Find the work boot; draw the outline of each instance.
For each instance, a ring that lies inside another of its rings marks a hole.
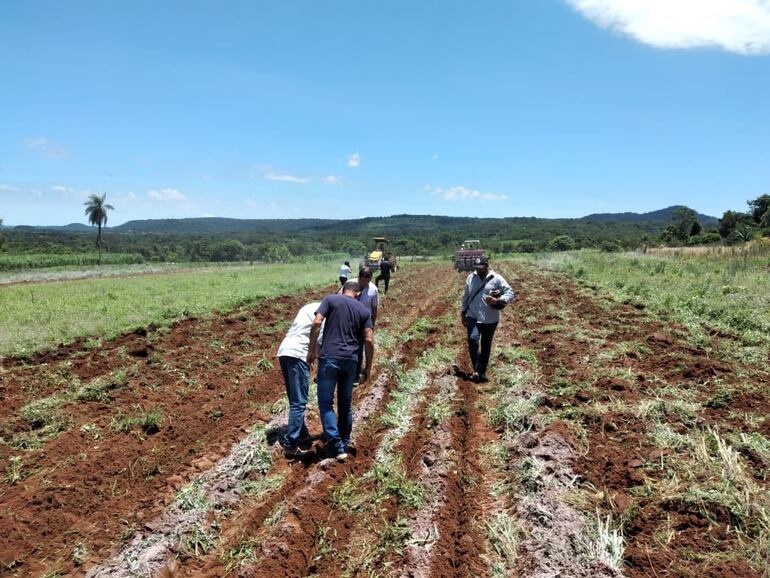
[[[347,452],[343,451],[344,452],[337,453],[335,457],[335,459],[339,462],[344,462],[348,459],[349,455]]]
[[[301,457],[307,454],[308,450],[303,449],[299,447],[294,447],[290,448],[284,448],[284,457],[287,459],[296,459]]]

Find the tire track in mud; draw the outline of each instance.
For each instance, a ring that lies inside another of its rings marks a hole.
[[[275,509],[276,505],[287,502],[287,496],[293,496],[307,489],[308,480],[322,477],[336,469],[327,461],[317,465],[308,464],[305,468],[301,465],[287,466],[283,458],[279,458],[271,469],[263,474],[269,476],[278,471],[288,475],[283,483],[257,504],[236,509],[232,519],[221,519],[222,530],[220,547],[202,560],[188,559],[182,561],[182,567],[175,561],[170,561],[165,572],[197,575],[204,572],[218,576],[223,570],[219,560],[229,547],[251,532],[259,531],[266,517]],[[386,297],[378,322],[378,331],[388,328],[391,332],[404,332],[420,316],[440,315],[444,308],[442,297],[451,285],[450,277],[435,289],[436,296],[415,309],[409,309],[408,303],[413,292],[420,291],[420,286],[424,281],[412,276],[411,281],[407,279]],[[365,423],[368,415],[379,408],[386,394],[385,387],[390,371],[386,369],[369,389],[359,392],[353,407],[357,406],[356,424]],[[366,446],[358,444],[358,456],[351,462],[354,467],[365,459]],[[408,355],[418,344],[407,342],[405,349]],[[407,305],[398,302],[404,299]],[[378,357],[384,353],[378,350]]]

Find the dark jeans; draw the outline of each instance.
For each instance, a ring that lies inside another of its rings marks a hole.
[[[347,281],[347,277],[340,276],[339,279],[341,286],[345,286],[344,285]]]
[[[498,323],[490,323],[486,324],[477,322],[476,318],[465,317],[468,341],[469,352],[474,371],[481,375],[486,373],[490,357],[493,338]]]
[[[301,437],[308,437],[309,433],[305,423],[305,414],[308,396],[310,377],[309,368],[305,360],[287,356],[279,356],[279,362],[285,383],[287,396],[289,401],[289,414],[287,430],[280,442],[284,448],[296,448]]]
[[[384,293],[387,294],[389,286],[390,276],[390,275],[387,276],[379,275],[375,277],[375,283],[378,289],[379,289],[379,284],[380,280],[384,280]]]
[[[353,417],[352,410],[352,402],[353,384],[356,378],[357,360],[326,357],[319,360],[317,380],[317,387],[319,411],[326,443],[338,453],[345,452],[349,443],[351,434]],[[333,407],[335,388],[337,393],[337,404],[338,418],[335,414]]]

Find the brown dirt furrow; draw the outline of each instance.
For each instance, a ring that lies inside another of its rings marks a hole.
[[[468,420],[468,405],[466,397],[460,393],[462,381],[455,376],[445,376],[440,379],[443,395],[456,397],[456,412],[430,430],[430,436],[423,436],[421,444],[411,461],[411,469],[428,494],[423,505],[412,516],[409,528],[410,538],[403,558],[396,567],[399,576],[409,577],[482,575],[479,565],[474,569],[468,559],[469,546],[478,537],[474,531],[475,508],[469,508],[468,491],[476,482],[474,476],[479,473],[473,470],[467,459],[468,440],[473,438],[473,432]],[[477,547],[472,547],[476,560],[481,552]]]
[[[536,353],[543,391],[542,409],[563,417],[571,430],[579,435],[580,455],[572,456],[571,470],[586,481],[575,488],[589,518],[597,509],[623,529],[625,542],[624,574],[631,577],[654,576],[759,576],[756,566],[750,566],[734,526],[738,521],[703,502],[686,502],[689,487],[720,482],[708,479],[704,463],[689,462],[702,473],[683,486],[676,476],[684,475],[666,441],[655,441],[653,429],[666,426],[677,439],[697,439],[715,427],[724,436],[761,432],[770,399],[768,376],[763,369],[712,359],[707,350],[687,343],[688,335],[685,328],[661,321],[633,307],[615,303],[590,288],[582,287],[563,275],[526,268],[521,269],[520,301],[514,313],[522,345]],[[529,571],[539,557],[525,556],[521,566]],[[676,499],[665,499],[657,488],[664,487]],[[745,457],[740,468],[752,469],[752,461]]]
[[[5,445],[0,446],[4,457],[15,453],[22,458],[24,478],[18,483],[0,485],[3,506],[0,512],[0,560],[12,575],[23,576],[45,569],[72,570],[74,552],[83,552],[86,559],[104,551],[128,530],[155,517],[181,481],[215,461],[256,421],[270,419],[259,407],[280,397],[283,387],[277,370],[265,368],[263,373],[248,371],[261,356],[272,357],[275,338],[261,331],[270,330],[274,322],[321,292],[263,303],[253,311],[243,311],[208,321],[194,320],[178,323],[152,344],[157,356],[138,363],[139,371],[125,386],[110,393],[112,399],[65,405],[72,427],[44,444],[41,449],[17,453]],[[124,434],[109,427],[115,416],[128,415],[156,408],[163,414],[160,432],[149,434],[136,427]],[[101,356],[99,350],[88,352],[86,363],[92,366]],[[45,372],[49,360],[36,367]],[[107,351],[116,351],[114,342]]]
[[[318,577],[333,577],[339,575],[341,565],[347,557],[359,560],[361,548],[377,540],[370,517],[359,512],[352,517],[346,505],[341,505],[330,510],[321,527],[325,528],[323,546],[316,546],[316,555],[308,569],[308,573]],[[392,452],[400,462],[410,462],[418,448],[427,442],[424,428],[411,428],[393,445]],[[429,382],[414,400],[414,407],[411,413],[410,421],[420,418],[425,421],[425,411],[429,403],[440,391],[441,376]],[[400,513],[397,499],[391,496],[378,504],[376,517],[378,525],[386,525],[394,523]],[[374,466],[383,461],[383,442],[385,430],[378,422],[370,422],[367,426],[368,433],[363,434],[375,437],[377,446],[372,455],[372,463],[368,466]],[[409,340],[401,350],[402,354],[418,356],[436,343],[436,335],[431,335],[428,340]],[[371,474],[373,468],[369,467],[356,474],[357,478],[344,478],[363,480],[366,474]],[[413,468],[407,467],[406,475],[411,477],[414,473]],[[352,574],[358,575],[362,572],[353,568],[347,568]],[[368,488],[365,484],[358,488],[358,492],[366,492]],[[382,403],[381,409],[385,407],[386,403]]]
[[[129,381],[127,388],[116,390],[108,403],[91,402],[65,406],[74,423],[70,430],[45,444],[42,451],[24,452],[25,483],[0,488],[4,507],[0,515],[0,559],[14,575],[22,576],[41,568],[72,569],[72,552],[85,552],[86,560],[94,560],[121,536],[157,517],[178,488],[214,463],[255,423],[269,421],[269,406],[282,397],[283,385],[277,369],[258,368],[257,363],[263,356],[270,359],[292,313],[308,300],[322,297],[326,290],[299,296],[280,297],[231,314],[206,320],[187,319],[159,332],[139,330],[95,349],[83,352],[77,343],[15,364],[3,376],[3,390],[24,390],[15,379],[14,370],[24,375],[50,371],[57,363],[77,368],[83,378],[98,377],[112,368],[102,360],[115,361],[127,350],[129,360],[142,370]],[[110,431],[110,420],[117,414],[153,407],[161,408],[165,423],[160,432],[151,436],[136,430],[129,434]],[[396,285],[395,296],[419,283],[419,270]],[[10,447],[0,444],[0,457],[10,456]],[[391,305],[387,297],[382,308],[386,313]],[[56,531],[59,524],[69,532]],[[389,325],[387,312],[382,324]]]
[[[331,460],[313,461],[294,466],[280,489],[258,503],[244,506],[229,520],[223,520],[222,545],[215,551],[200,560],[184,559],[178,573],[185,575],[220,575],[223,571],[223,554],[237,544],[259,539],[259,551],[256,567],[245,566],[242,572],[246,575],[304,575],[315,560],[316,534],[318,524],[329,517],[329,501],[332,488],[349,475],[361,474],[371,465],[381,432],[366,425],[387,402],[388,392],[392,387],[391,370],[385,369],[375,383],[358,389],[355,396],[354,439],[355,457],[343,466]],[[429,279],[413,278],[410,284],[392,287],[378,322],[378,331],[385,329],[395,337],[406,335],[408,329],[417,319],[425,317],[436,318],[444,314],[449,306],[447,297],[455,282],[454,278],[446,276],[428,292],[424,288]],[[404,367],[411,367],[415,360],[438,336],[429,334],[423,338],[409,340],[393,352],[398,363]],[[279,511],[283,512],[282,521],[272,526],[265,520]]]
[[[496,437],[486,426],[485,419],[478,409],[478,385],[464,379],[458,379],[458,412],[447,421],[452,440],[451,449],[455,466],[448,470],[443,491],[439,498],[440,504],[435,513],[435,524],[439,538],[432,550],[432,563],[428,572],[423,572],[419,563],[414,574],[408,564],[404,576],[448,576],[459,577],[484,576],[487,572],[486,564],[482,557],[486,551],[479,545],[484,543],[483,521],[485,508],[484,503],[489,498],[484,494],[487,488],[485,471],[480,462],[479,448]],[[463,351],[461,358],[467,358],[467,352]]]

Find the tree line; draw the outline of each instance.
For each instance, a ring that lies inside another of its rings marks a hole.
[[[757,236],[770,235],[770,194],[748,201],[748,212],[726,211],[716,225],[702,226],[696,212],[686,206],[674,209],[669,222],[631,221],[594,221],[579,219],[554,219],[520,218],[488,219],[406,215],[339,222],[323,228],[297,228],[296,222],[282,230],[281,221],[271,222],[270,227],[257,230],[217,234],[123,233],[103,229],[111,206],[106,203],[106,195],[92,196],[86,203],[86,214],[91,224],[97,226],[96,249],[114,253],[135,254],[147,261],[278,262],[342,252],[356,259],[361,258],[371,246],[373,236],[384,235],[392,239],[390,249],[397,255],[451,255],[465,239],[478,238],[487,251],[498,254],[569,250],[587,248],[615,251],[658,245],[700,245],[741,243]],[[72,253],[93,251],[94,238],[84,232],[28,228],[5,229],[5,246],[0,238],[0,246],[6,253]]]

